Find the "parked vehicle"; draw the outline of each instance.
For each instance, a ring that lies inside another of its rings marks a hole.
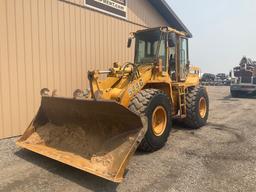
[[[239,97],[244,96],[255,95],[256,93],[256,61],[254,61],[244,56],[240,62],[239,66],[235,67],[232,72],[232,82],[230,88],[230,90],[232,97]]]
[[[214,85],[216,76],[214,74],[208,73],[204,73],[201,78],[200,81],[202,85],[204,85],[209,86],[209,85],[213,86]]]
[[[229,76],[224,73],[220,73],[216,75],[215,81],[215,85],[220,86],[229,86],[231,83],[231,78],[230,80]]]
[[[204,73],[202,76],[201,80],[200,80],[202,85],[211,86],[229,86],[231,82],[231,78],[227,75],[224,73],[220,73],[216,75],[209,73]]]

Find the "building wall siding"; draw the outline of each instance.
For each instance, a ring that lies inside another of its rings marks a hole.
[[[124,20],[83,7],[83,0],[0,0],[0,138],[5,138],[20,135],[28,125],[36,113],[40,103],[40,97],[39,93],[41,89],[47,87],[51,90],[58,89],[58,95],[71,96],[74,90],[78,88],[82,89],[88,86],[87,71],[95,69],[105,69],[110,67],[114,61],[124,62],[133,60],[133,49],[127,49],[126,46],[129,32],[148,27],[154,27],[167,24],[164,20],[150,4],[145,0],[128,0],[128,20]]]

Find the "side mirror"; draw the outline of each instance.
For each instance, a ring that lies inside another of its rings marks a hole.
[[[130,37],[128,40],[127,47],[130,48],[132,43],[132,39],[134,39]]]
[[[177,40],[176,35],[173,31],[172,33],[169,33],[168,38],[168,47],[175,47],[177,43]]]

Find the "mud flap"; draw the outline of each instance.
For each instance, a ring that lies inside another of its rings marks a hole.
[[[127,165],[128,161],[136,150],[147,130],[147,122],[146,118],[140,117],[126,108],[113,101],[102,101],[84,100],[64,98],[48,97],[42,97],[41,105],[37,115],[25,132],[21,138],[17,141],[17,145],[21,147],[61,162],[79,169],[96,175],[115,182],[121,182],[123,178],[124,172]]]

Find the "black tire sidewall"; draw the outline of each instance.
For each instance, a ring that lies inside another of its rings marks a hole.
[[[158,149],[162,147],[163,147],[167,140],[168,139],[171,128],[171,107],[170,102],[166,95],[160,93],[160,94],[154,96],[151,100],[149,104],[146,109],[145,113],[148,118],[148,130],[146,134],[144,139],[148,140],[147,141],[153,148]],[[164,133],[160,136],[156,136],[153,131],[152,124],[152,115],[157,106],[161,106],[165,109],[167,116],[167,122],[166,127]]]

